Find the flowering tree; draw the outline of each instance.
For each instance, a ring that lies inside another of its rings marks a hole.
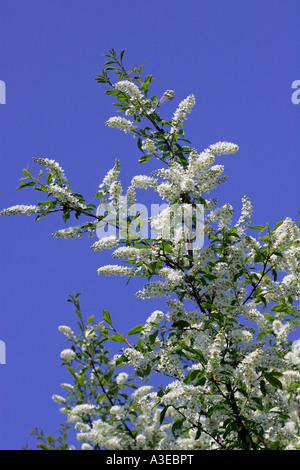
[[[160,449],[186,450],[191,449],[228,450],[299,449],[300,342],[291,342],[288,334],[299,326],[300,266],[300,237],[297,223],[287,217],[271,229],[266,225],[251,227],[252,206],[248,197],[242,197],[241,217],[233,224],[233,207],[229,204],[218,207],[216,199],[209,198],[209,193],[225,180],[223,165],[214,162],[221,156],[236,153],[239,146],[226,142],[217,142],[199,153],[184,136],[183,123],[195,104],[194,94],[181,101],[171,119],[163,119],[159,113],[161,102],[173,99],[174,92],[168,89],[160,99],[147,93],[153,76],[142,77],[143,66],[125,70],[123,63],[124,49],[119,56],[111,49],[103,72],[95,79],[107,87],[106,94],[113,96],[119,111],[126,115],[108,119],[106,126],[120,129],[134,137],[141,153],[140,164],[156,157],[162,167],[148,175],[135,175],[126,191],[119,180],[120,166],[118,159],[104,178],[95,195],[98,205],[88,203],[81,194],[73,191],[61,167],[54,160],[34,158],[35,162],[46,169],[46,178],[42,180],[43,170],[35,177],[26,168],[19,188],[30,186],[48,197],[34,206],[19,205],[3,210],[1,214],[35,214],[37,219],[59,211],[66,222],[72,214],[83,223],[56,232],[53,236],[68,238],[97,234],[99,239],[91,246],[94,251],[113,250],[112,257],[121,263],[99,267],[98,274],[145,278],[144,287],[135,294],[141,299],[165,297],[166,311],[155,310],[144,323],[132,328],[125,336],[119,333],[108,311],[103,310],[103,319],[89,317],[86,321],[80,310],[79,294],[71,295],[68,300],[73,303],[77,322],[77,332],[68,326],[59,326],[70,346],[61,352],[61,360],[70,372],[70,383],[61,384],[65,395],[52,395],[66,417],[60,437],[44,436],[43,431],[33,430],[39,441],[38,446],[47,449],[68,449],[67,429],[74,424],[81,449],[133,450]],[[164,202],[163,210],[148,218],[136,209],[136,189],[153,190]],[[167,384],[157,388],[150,383],[154,373],[168,379]],[[190,224],[183,224],[183,212],[190,209]],[[109,344],[121,345],[117,354],[111,354]],[[196,243],[195,233],[201,232],[201,243]],[[150,235],[143,230],[149,223],[152,231]],[[112,231],[104,234],[105,227]]]

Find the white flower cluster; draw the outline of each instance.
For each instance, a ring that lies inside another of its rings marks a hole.
[[[292,350],[285,355],[285,360],[288,362],[289,366],[295,366],[300,365],[300,340],[297,340],[293,342]]]
[[[114,205],[119,204],[120,198],[122,194],[122,186],[120,181],[113,181],[109,188],[109,200],[113,202]]]
[[[115,247],[118,246],[119,242],[119,238],[118,240],[114,235],[110,235],[112,236],[103,237],[96,242],[91,246],[92,250],[96,252],[96,251],[100,251],[104,249],[110,249]]]
[[[155,310],[148,318],[146,321],[147,324],[152,324],[150,323],[158,324],[163,320],[164,316],[163,312],[159,310]]]
[[[182,272],[178,270],[175,270],[171,268],[166,267],[159,270],[159,276],[166,280],[169,286],[175,287],[179,285],[183,280],[184,276]]]
[[[282,222],[274,231],[273,233],[274,245],[274,249],[281,247],[279,246],[291,242],[289,241],[294,241],[299,239],[299,230],[295,222],[289,217],[286,217]]]
[[[52,400],[57,403],[60,404],[66,404],[66,399],[63,397],[59,395],[55,394],[52,395]]]
[[[242,206],[241,215],[238,221],[235,226],[238,228],[238,233],[241,235],[244,231],[245,227],[250,225],[251,221],[251,218],[253,210],[251,202],[249,197],[244,196],[242,199]]]
[[[155,153],[156,151],[156,147],[155,143],[152,139],[148,138],[142,142],[142,148],[146,153],[151,154]]]
[[[174,96],[175,91],[173,90],[166,90],[163,95],[160,101],[161,102],[165,100],[172,100]]]
[[[60,384],[62,388],[70,392],[73,392],[74,390],[74,386],[68,383],[62,383]]]
[[[107,265],[99,268],[97,271],[99,275],[102,274],[108,276],[113,275],[117,276],[115,275],[125,276],[130,274],[134,274],[132,268],[116,265]]]
[[[152,281],[154,282],[150,282],[143,287],[143,289],[138,291],[135,295],[138,298],[144,299],[157,298],[164,296],[168,296],[169,294],[169,289],[167,288],[171,287],[166,283],[159,281]]]
[[[35,158],[34,156],[33,161],[44,166],[48,169],[50,174],[61,183],[65,182],[67,180],[64,171],[56,161],[52,159],[44,158]]]
[[[210,152],[219,156],[223,154],[226,155],[235,153],[240,149],[237,145],[230,142],[226,142],[220,141],[216,143],[211,145],[210,144],[209,150]]]
[[[157,185],[157,179],[150,176],[144,175],[137,175],[135,176],[134,176],[131,182],[131,185],[136,188],[148,189],[150,187],[154,187],[154,189]]]
[[[130,80],[122,80],[114,84],[114,88],[117,90],[129,95],[131,99],[136,100],[141,100],[143,97],[143,95],[139,89],[134,83],[129,81]]]
[[[14,215],[25,214],[30,215],[39,212],[40,210],[37,206],[33,205],[16,205],[8,208],[4,209],[0,212],[0,215]]]
[[[60,325],[62,326],[59,326],[58,330],[66,336],[71,339],[74,339],[74,333],[70,327],[64,325]]]
[[[148,282],[135,295],[142,299],[167,297],[168,311],[154,310],[142,326],[136,344],[125,348],[109,362],[110,371],[123,361],[143,379],[151,370],[173,378],[171,383],[157,393],[150,384],[139,386],[130,396],[120,393],[116,400],[112,400],[102,386],[97,406],[89,402],[69,406],[65,397],[53,394],[53,400],[65,406],[69,424],[74,422],[83,450],[91,450],[95,445],[101,448],[118,450],[127,449],[208,449],[241,446],[240,424],[229,427],[237,419],[254,429],[260,429],[268,445],[280,441],[282,447],[297,448],[300,442],[297,432],[297,402],[300,398],[300,340],[290,349],[288,335],[300,325],[300,307],[292,303],[300,299],[300,233],[296,224],[288,217],[270,233],[274,253],[267,260],[269,264],[262,270],[257,270],[259,254],[265,255],[268,244],[267,238],[258,240],[245,234],[251,220],[252,206],[249,197],[243,196],[240,220],[230,229],[234,210],[229,203],[217,208],[215,200],[205,200],[205,233],[212,242],[198,251],[191,242],[191,229],[177,225],[191,205],[186,201],[198,201],[224,180],[224,165],[214,164],[217,156],[237,153],[239,147],[233,143],[219,141],[198,154],[196,149],[185,148],[183,152],[189,155],[186,164],[175,158],[161,159],[168,165],[148,175],[135,175],[126,193],[128,205],[135,203],[135,188],[152,189],[167,202],[162,211],[151,216],[151,227],[156,237],[121,247],[116,236],[104,236],[92,245],[92,250],[114,249],[112,258],[126,258],[130,266],[108,265],[98,268],[98,274],[128,276],[147,274]],[[151,113],[153,102],[146,102],[140,89],[127,79],[114,84],[115,89],[129,96],[132,104],[125,114]],[[59,200],[74,205],[77,199],[62,183],[65,174],[53,160],[40,160],[59,182],[48,186],[50,193]],[[111,117],[105,125],[143,136],[141,147],[146,154],[156,154],[156,134],[138,133],[132,121],[119,117]],[[175,148],[178,130],[195,105],[195,95],[189,95],[177,108],[171,121],[171,131],[163,136]],[[118,178],[120,167],[118,159],[115,166],[108,172],[99,187],[113,205],[121,198],[122,186]],[[71,329],[63,325],[58,329],[86,353],[97,341],[98,327],[86,327],[80,342]],[[96,388],[101,370],[100,366],[83,377],[76,372],[74,389],[66,383],[67,397],[76,389],[76,382]],[[119,393],[123,387],[135,387],[126,372],[116,374],[112,393]],[[68,364],[79,357],[72,348],[61,351],[61,360]],[[81,228],[72,227],[55,235],[71,238],[80,234]],[[278,301],[282,307],[265,312],[266,303]],[[174,92],[168,89],[156,106],[164,100],[173,98]],[[174,207],[179,200],[182,211],[177,218]],[[274,275],[274,268],[285,273],[277,280]],[[254,435],[257,446],[264,446],[264,440]],[[161,406],[166,417],[162,423]],[[226,439],[223,443],[222,433],[225,428]],[[287,320],[286,310],[291,317]]]
[[[135,262],[139,262],[143,261],[146,262],[150,261],[155,260],[156,256],[156,250],[153,249],[155,248],[146,247],[138,248],[126,246],[123,246],[118,248],[113,252],[112,257],[115,258],[124,258],[133,259],[137,261]]]
[[[229,204],[227,203],[221,207],[213,210],[207,215],[207,219],[205,220],[212,222],[218,222],[218,228],[220,229],[224,227],[228,227],[231,223],[232,218],[233,214],[233,207]]]
[[[180,124],[186,119],[186,115],[191,112],[195,104],[195,96],[192,94],[185,99],[181,101],[178,107],[174,113],[171,123],[171,128],[170,132],[171,134],[177,131]]]
[[[115,161],[114,167],[109,170],[105,176],[102,182],[99,186],[100,189],[106,189],[108,190],[113,182],[116,181],[120,172],[120,162],[117,158]]]
[[[224,165],[214,165],[215,157],[213,151],[218,154],[225,153],[233,153],[238,151],[238,146],[227,142],[220,142],[213,146],[198,155],[194,148],[190,153],[188,161],[188,165],[186,169],[179,163],[174,161],[170,161],[167,168],[162,168],[153,172],[153,176],[143,175],[139,175],[134,177],[131,184],[136,187],[145,188],[153,187],[162,199],[166,199],[170,203],[172,203],[183,195],[189,193],[195,196],[199,196],[204,193],[208,193],[225,179],[221,176],[224,170]],[[250,210],[246,205],[246,201],[244,201],[243,211]],[[158,177],[164,179],[159,184]],[[148,147],[149,152],[152,152],[153,148]]]
[[[55,238],[72,239],[76,237],[79,238],[83,235],[81,234],[88,232],[89,236],[92,237],[95,229],[95,225],[89,222],[77,226],[69,227],[65,229],[61,229],[52,234]]]
[[[212,376],[217,374],[220,368],[220,362],[222,351],[223,351],[226,339],[225,335],[225,331],[221,329],[217,334],[212,345],[211,346],[209,353],[209,357],[207,367],[206,369],[208,376]]]
[[[116,383],[120,386],[124,384],[127,380],[128,378],[128,374],[124,372],[122,372],[118,374],[116,378]]]
[[[128,209],[131,205],[135,204],[136,200],[135,188],[132,185],[128,187],[126,193],[126,202]]]
[[[84,204],[81,203],[76,196],[74,196],[71,190],[65,186],[56,183],[52,183],[44,187],[48,190],[49,195],[50,194],[62,204],[68,204],[74,206],[74,208],[78,208],[83,209],[85,208]]]
[[[75,359],[76,355],[76,353],[71,349],[65,349],[61,352],[60,356],[61,360],[65,362],[71,362]]]
[[[108,119],[105,124],[109,127],[113,128],[117,128],[124,131],[126,133],[133,133],[137,127],[137,126],[132,123],[131,121],[121,117],[117,116]]]
[[[257,373],[256,367],[260,364],[260,360],[263,354],[263,350],[259,348],[247,355],[239,365],[237,369],[237,374],[240,379],[246,383],[247,387],[252,386],[259,377],[258,371]]]

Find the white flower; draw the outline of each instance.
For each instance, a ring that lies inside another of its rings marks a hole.
[[[129,186],[126,193],[126,201],[128,209],[131,205],[135,204],[136,200],[135,188],[133,186]]]
[[[146,153],[150,154],[155,153],[156,149],[155,144],[153,140],[149,138],[146,138],[142,143],[142,149],[147,152]]]
[[[258,378],[259,376],[255,370],[257,366],[258,366],[263,354],[263,349],[259,348],[254,351],[248,354],[239,365],[237,368],[237,374],[239,378],[245,382],[248,387],[254,384],[254,383]]]
[[[143,98],[143,96],[141,92],[137,86],[133,83],[127,80],[123,80],[114,84],[114,88],[117,90],[129,95],[131,99],[135,100],[139,98],[139,100]]]
[[[0,213],[0,215],[15,215],[24,214],[31,215],[31,214],[39,212],[40,210],[37,206],[33,205],[14,205],[16,206],[12,206],[6,209],[3,209]]]
[[[89,414],[93,412],[96,408],[96,406],[95,405],[87,404],[80,404],[82,405],[77,405],[69,412],[70,416],[76,419],[77,417],[85,414]]]
[[[58,331],[59,331],[69,338],[73,339],[74,338],[74,334],[70,327],[69,326],[61,325],[58,327]]]
[[[81,237],[81,233],[77,230],[80,229],[80,226],[74,226],[72,227],[67,227],[69,228],[59,230],[54,233],[53,236],[57,238],[63,238],[68,239],[68,238],[72,239],[76,236],[77,237]]]
[[[76,356],[75,352],[72,350],[70,349],[66,349],[62,351],[60,355],[61,360],[63,360],[65,362],[70,362],[74,360]]]
[[[195,104],[195,96],[192,94],[187,97],[187,98],[180,102],[180,103],[173,116],[172,121],[171,130],[171,134],[176,131],[179,125],[182,121],[186,119],[186,114],[191,112]]]
[[[137,127],[130,121],[124,118],[117,116],[108,119],[105,124],[109,127],[113,128],[117,128],[124,131],[125,133],[134,132],[134,131]]]
[[[166,280],[168,282],[172,285],[177,286],[175,285],[179,285],[183,278],[183,274],[177,270],[165,267],[165,268],[160,269],[159,274],[159,276]]]
[[[128,378],[128,374],[124,372],[120,373],[119,373],[116,378],[116,382],[118,385],[122,385],[126,382]]]
[[[224,142],[220,141],[214,144],[209,147],[208,151],[213,152],[211,153],[216,154],[219,156],[222,154],[226,155],[227,154],[231,154],[236,153],[239,149],[238,145],[234,144],[230,142]]]
[[[250,225],[251,221],[252,209],[252,205],[249,197],[244,196],[242,199],[242,208],[241,215],[236,225],[234,226],[239,227],[244,227],[246,224],[247,222],[247,225]]]
[[[62,186],[58,184],[54,183],[48,184],[50,185],[45,186],[50,194],[61,203],[64,204],[69,204],[76,207],[83,209],[84,209],[85,206],[78,200],[66,186]]]
[[[219,208],[217,208],[211,211],[210,212],[206,217],[207,221],[216,222],[218,222],[219,229],[227,226],[230,225],[232,216],[233,214],[233,207],[229,204],[228,203]]]
[[[108,190],[112,183],[117,180],[117,178],[120,172],[120,162],[117,158],[115,161],[115,164],[113,168],[111,168],[105,176],[102,182],[99,186],[100,189],[104,189],[104,188]]]
[[[142,396],[147,394],[152,391],[154,387],[152,386],[140,386],[136,391],[131,394],[131,398],[135,400],[137,400],[141,398]]]
[[[115,247],[118,246],[119,242],[119,241],[114,235],[110,235],[112,236],[103,237],[92,245],[91,247],[93,251],[100,251],[104,249],[110,249]]]
[[[274,248],[276,248],[291,241],[296,241],[299,237],[299,231],[297,226],[295,222],[293,222],[291,218],[287,217],[283,221],[273,232],[274,242]]]
[[[75,425],[75,429],[79,431],[86,431],[86,432],[90,430],[91,429],[89,425],[81,422],[77,422]]]
[[[73,339],[74,337],[74,333],[70,327],[63,325],[62,325],[58,327],[58,330],[62,333],[69,338]]]
[[[66,383],[61,383],[60,386],[64,389],[68,391],[73,392],[74,390],[74,386],[70,384]]]
[[[146,189],[150,187],[156,187],[157,185],[157,179],[154,178],[146,175],[137,175],[132,179],[131,184],[133,187],[138,188]]]
[[[86,443],[83,443],[81,447],[81,450],[93,450],[93,448],[90,444]]]
[[[166,90],[163,95],[161,99],[160,98],[160,102],[161,102],[167,99],[168,100],[172,100],[174,96],[175,91],[173,90]]]
[[[34,156],[33,160],[37,163],[43,165],[48,169],[50,174],[55,178],[57,178],[59,182],[63,182],[67,180],[65,176],[64,171],[56,161],[52,159],[44,158],[35,158]]]
[[[208,168],[214,163],[215,159],[214,155],[210,152],[201,152],[198,156],[196,149],[192,150],[189,156],[189,165],[187,170],[188,174],[193,175],[191,176],[197,177],[199,173]]]
[[[163,312],[158,310],[156,310],[150,315],[146,321],[148,325],[149,324],[152,323],[159,324],[162,320],[164,316]]]
[[[93,232],[95,229],[95,224],[94,224],[90,222],[86,222],[81,225],[69,227],[64,229],[61,229],[52,234],[55,238],[73,239],[75,237],[79,238],[83,235],[81,234],[88,232],[89,236],[93,236]]]
[[[52,400],[57,403],[62,404],[66,404],[66,399],[63,397],[59,395],[54,394],[53,396],[52,394]]]
[[[131,273],[132,273],[132,268],[125,267],[117,265],[105,265],[107,266],[100,267],[97,272],[99,273],[97,274],[103,274],[108,276],[111,275],[118,275],[125,276]]]

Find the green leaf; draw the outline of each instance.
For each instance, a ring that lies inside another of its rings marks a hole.
[[[203,371],[199,370],[192,370],[192,371],[188,373],[188,374],[183,381],[183,383],[187,385],[195,380],[195,378]]]
[[[168,408],[168,405],[164,407],[160,414],[160,418],[159,419],[161,425],[163,421]]]
[[[108,336],[108,339],[110,339],[116,342],[125,342],[126,344],[126,340],[124,336],[122,335],[118,335],[112,334],[114,335]]]
[[[185,421],[185,418],[181,418],[183,419],[180,419],[174,422],[172,426],[172,429],[171,429],[174,436],[176,433],[176,431],[181,430],[182,427]]]
[[[270,310],[271,311],[277,312],[281,312],[285,311],[286,307],[284,305],[280,304],[275,304],[277,305],[272,306]]]
[[[101,192],[96,193],[93,197],[94,198],[98,197],[102,198],[103,197],[103,193]]]
[[[153,344],[154,344],[156,338],[158,334],[158,330],[155,331],[155,332],[149,335],[150,343]]]
[[[137,145],[138,147],[142,152],[142,140],[140,136],[137,141]]]
[[[31,182],[21,182],[19,186],[15,189],[20,189],[27,186],[34,186],[35,184],[35,182],[33,181]]]
[[[248,228],[260,230],[264,230],[266,227],[266,225],[259,225],[255,226],[251,226]]]
[[[130,330],[129,329],[128,335],[132,335],[140,333],[144,328],[144,325],[142,324],[140,324],[134,327]]]
[[[110,315],[110,314],[107,310],[103,309],[103,321],[105,321],[111,325],[112,327],[112,321]]]
[[[62,215],[64,222],[68,222],[67,221],[70,217],[70,212],[67,208],[67,210],[64,210],[62,214]]]
[[[153,156],[151,155],[143,155],[143,156],[139,158],[138,162],[141,163],[145,163]]]
[[[265,384],[264,380],[261,380],[260,383],[260,388],[263,395],[266,396],[267,392],[265,385]]]
[[[122,63],[122,61],[123,57],[126,50],[127,49],[123,49],[120,53],[120,58]]]
[[[52,174],[51,173],[47,173],[47,177],[46,180],[47,184],[50,184],[53,178]]]
[[[24,169],[22,170],[24,174],[30,178],[31,178],[31,174],[29,173],[28,169]]]
[[[269,373],[265,372],[264,375],[266,379],[273,387],[282,389],[282,383],[271,373]]]

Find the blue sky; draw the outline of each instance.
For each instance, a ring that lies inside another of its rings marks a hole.
[[[61,164],[75,189],[89,197],[95,193],[102,179],[117,157],[121,160],[121,176],[125,187],[134,175],[153,168],[138,164],[138,149],[130,136],[104,126],[104,122],[114,114],[111,98],[104,94],[104,87],[94,82],[109,49],[126,49],[125,62],[129,67],[145,62],[145,73],[154,75],[153,93],[160,95],[167,89],[175,89],[174,102],[164,105],[165,118],[170,118],[176,105],[190,93],[196,95],[196,105],[186,124],[186,135],[199,151],[222,139],[239,144],[240,152],[223,160],[228,181],[218,189],[219,203],[231,202],[238,216],[243,194],[250,197],[254,207],[253,224],[273,224],[287,216],[297,220],[299,208],[300,105],[292,104],[292,81],[300,80],[299,27],[300,4],[298,0],[185,0],[154,0],[144,3],[139,1],[63,0],[7,0],[0,3],[0,79],[6,83],[6,104],[0,106],[0,209],[21,203],[36,204],[40,194],[29,190],[16,191],[22,168],[38,170],[31,157],[53,158]],[[69,378],[60,364],[59,353],[66,345],[57,326],[64,324],[75,327],[73,311],[66,299],[70,292],[82,292],[82,308],[86,315],[102,315],[102,308],[109,310],[120,330],[124,331],[145,320],[156,303],[134,299],[138,285],[126,286],[126,281],[97,276],[97,268],[110,262],[109,254],[94,254],[90,248],[93,239],[57,240],[50,234],[64,226],[64,222],[54,215],[36,222],[28,216],[0,218],[0,276],[0,339],[6,343],[6,365],[0,365],[0,449],[18,449],[32,441],[26,436],[33,426],[43,427],[46,432],[55,433],[63,417],[51,399],[53,393],[62,393],[59,384]]]

